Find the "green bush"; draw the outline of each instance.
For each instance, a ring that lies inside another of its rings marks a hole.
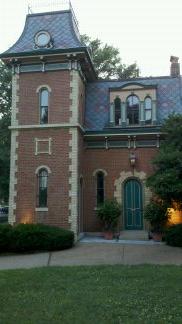
[[[165,204],[161,204],[154,201],[152,201],[148,204],[147,204],[144,210],[144,218],[149,221],[149,222],[151,225],[151,229],[154,231],[162,231],[164,226],[166,223],[168,219],[167,208]]]
[[[0,239],[0,244],[2,244],[1,251],[2,252],[8,251],[15,252],[26,252],[41,251],[45,251],[60,250],[69,248],[73,246],[74,242],[74,233],[68,230],[56,227],[40,224],[18,224],[13,227],[6,225],[7,229],[3,228],[5,225],[0,225],[0,233],[3,232],[1,241]],[[3,234],[4,236],[4,246],[2,242],[3,242]]]
[[[10,239],[12,232],[12,226],[8,224],[1,224],[0,227],[0,252],[2,252],[9,251],[10,247]]]
[[[117,226],[119,218],[119,217],[121,214],[121,205],[115,200],[107,200],[98,208],[97,213],[98,218],[100,219],[104,226],[105,230],[109,230],[113,231]]]
[[[182,224],[176,224],[178,225],[174,225],[170,227],[166,230],[165,237],[166,243],[169,245],[178,247],[182,247]]]

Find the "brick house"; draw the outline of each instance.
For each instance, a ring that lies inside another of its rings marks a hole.
[[[90,52],[81,42],[75,17],[71,9],[56,12],[32,14],[27,15],[24,31],[18,40],[11,48],[1,55],[1,59],[12,68],[12,110],[11,133],[11,161],[9,211],[9,220],[11,224],[22,222],[37,222],[69,228],[75,232],[76,236],[83,232],[101,232],[101,227],[96,215],[97,206],[107,198],[116,198],[122,205],[120,224],[120,229],[133,230],[145,230],[147,225],[143,219],[143,209],[146,203],[150,200],[151,194],[145,183],[147,176],[152,173],[152,166],[151,161],[159,148],[162,137],[160,126],[164,118],[174,111],[178,113],[182,113],[182,85],[177,57],[171,57],[171,76],[141,78],[126,80],[98,80],[95,73]]]

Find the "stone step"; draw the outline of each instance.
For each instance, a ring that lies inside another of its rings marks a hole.
[[[119,239],[124,240],[148,240],[148,232],[143,230],[141,231],[142,230],[137,231],[133,230],[123,230],[125,231],[121,231],[120,234]]]

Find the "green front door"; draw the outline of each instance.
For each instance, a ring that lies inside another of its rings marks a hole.
[[[143,229],[143,224],[142,203],[142,186],[140,182],[135,179],[130,179],[125,183],[124,188],[124,217],[125,229],[130,230],[139,230]]]

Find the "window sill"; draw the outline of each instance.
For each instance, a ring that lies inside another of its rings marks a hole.
[[[46,207],[38,207],[34,209],[36,210],[34,211],[41,212],[48,212],[48,208]]]

